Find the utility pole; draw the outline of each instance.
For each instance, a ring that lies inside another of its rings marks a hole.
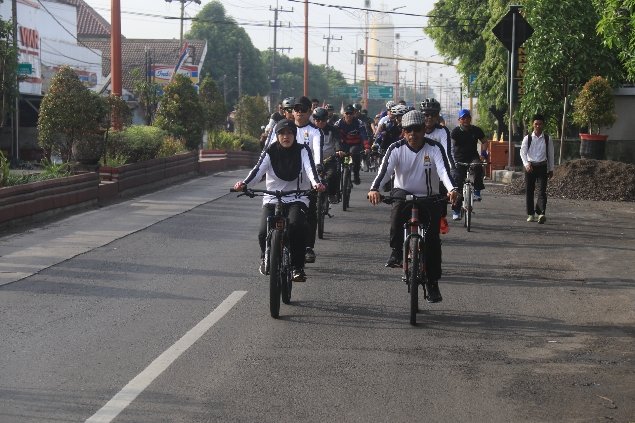
[[[167,2],[177,1],[181,3],[180,14],[180,31],[179,46],[180,48],[183,44],[183,39],[184,15],[185,3],[188,2],[193,2],[200,5],[201,4],[201,0],[164,0]]]
[[[335,49],[331,49],[330,44],[331,40],[341,40],[343,39],[340,35],[338,39],[336,36],[332,36],[330,32],[330,14],[329,17],[329,28],[328,37],[323,37],[326,41],[327,42],[326,47],[326,67],[330,66],[329,65],[329,52],[338,52],[340,51],[339,46],[336,51]]]
[[[276,95],[278,87],[276,71],[276,56],[277,50],[289,50],[292,48],[277,48],[277,28],[283,26],[278,24],[278,12],[293,12],[293,8],[287,10],[278,7],[278,1],[276,1],[276,7],[274,10],[270,5],[270,11],[274,11],[274,18],[273,25],[269,24],[269,26],[273,26],[274,31],[274,35],[272,53],[272,60],[270,82],[271,86],[270,97],[270,111],[273,111],[275,109],[275,105]]]
[[[309,63],[308,52],[309,54],[308,45],[308,23],[309,9],[308,0],[305,0],[304,7],[305,20],[304,45],[304,71],[303,94],[305,96],[309,96]]]
[[[14,108],[12,122],[12,130],[11,159],[13,164],[17,165],[19,161],[19,105],[20,101],[19,96],[19,75],[18,73],[19,53],[17,42],[18,37],[17,22],[17,0],[12,0],[12,27],[13,31],[12,44],[15,53],[16,67],[15,81],[16,85],[14,95],[15,95]]]
[[[241,52],[238,52],[238,98],[239,102],[242,95],[242,56]]]
[[[368,88],[368,59],[367,61],[368,56],[365,56],[364,61],[365,75],[364,79],[363,100],[363,108],[368,109],[368,99],[369,95]],[[369,54],[368,53],[369,37],[369,13],[366,9],[365,28],[365,55]],[[370,6],[370,0],[365,0],[365,7],[368,9]]]

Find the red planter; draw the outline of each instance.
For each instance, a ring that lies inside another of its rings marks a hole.
[[[603,160],[605,157],[605,152],[606,142],[608,138],[608,135],[592,134],[587,134],[581,133],[579,135],[581,140],[580,147],[580,158]]]

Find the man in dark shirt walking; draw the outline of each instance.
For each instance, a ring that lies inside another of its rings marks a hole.
[[[458,186],[459,192],[461,192],[465,178],[467,177],[468,167],[456,164],[457,162],[470,163],[480,163],[480,153],[478,150],[478,142],[485,143],[486,141],[484,131],[479,127],[471,124],[472,117],[469,109],[460,109],[458,117],[459,125],[451,132],[452,146],[452,153],[456,166],[455,175],[453,175]],[[484,174],[482,166],[475,166],[473,170],[474,174],[474,200],[481,201],[481,191],[484,187],[483,180]],[[461,220],[461,202],[457,204],[453,204],[453,220]]]

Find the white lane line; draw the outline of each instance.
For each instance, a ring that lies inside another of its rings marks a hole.
[[[190,347],[227,313],[248,291],[234,291],[214,310],[168,349],[164,352],[130,382],[106,404],[92,416],[86,420],[86,423],[109,423],[119,414],[185,351]]]

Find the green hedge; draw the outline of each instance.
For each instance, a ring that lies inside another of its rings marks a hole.
[[[239,135],[235,133],[222,130],[220,131],[213,131],[208,134],[208,149],[233,150],[240,150],[256,152],[260,152],[260,144],[258,139],[247,135]]]
[[[148,160],[158,157],[160,151],[169,133],[157,127],[149,126],[134,125],[126,128],[122,131],[110,133],[107,148],[107,156],[112,157],[126,157],[126,163],[132,163]]]

